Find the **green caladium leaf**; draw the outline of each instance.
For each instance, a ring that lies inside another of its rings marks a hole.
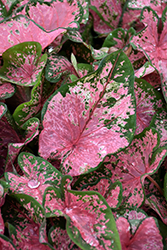
[[[19,155],[18,159],[18,163],[24,174],[25,175],[19,176],[17,174],[11,173],[5,173],[5,177],[9,185],[9,190],[12,192],[16,193],[20,193],[29,195],[33,197],[41,204],[42,204],[43,196],[45,189],[52,184],[53,185],[57,188],[59,188],[61,179],[62,177],[61,173],[48,162],[45,160],[39,157],[35,157],[35,156],[29,153],[23,153],[23,152]]]
[[[88,192],[80,191],[66,190],[65,195],[65,201],[61,200],[59,190],[51,187],[49,187],[45,190],[44,197],[44,205],[47,217],[54,216],[58,216],[63,215],[67,219],[66,228],[67,232],[69,236],[73,241],[76,244],[83,249],[101,249],[102,246],[104,250],[105,249],[121,249],[118,234],[115,225],[115,221],[110,208],[105,200],[99,193],[92,191],[86,191]]]
[[[112,154],[128,146],[132,139],[135,129],[135,105],[133,89],[133,69],[131,64],[126,55],[121,51],[117,51],[104,58],[97,71],[82,78],[75,82],[62,87],[52,95],[44,106],[42,114],[43,125],[43,129],[39,137],[39,154],[46,159],[52,159],[59,158],[62,162],[62,169],[63,173],[75,176],[94,170],[107,154]],[[52,126],[50,122],[52,120]]]
[[[9,82],[23,86],[32,86],[37,84],[41,79],[41,77],[42,71],[46,63],[47,59],[47,55],[45,54],[41,56],[42,48],[40,44],[36,42],[26,42],[19,44],[12,47],[5,51],[2,56],[4,63],[1,69],[0,70],[0,78]]]

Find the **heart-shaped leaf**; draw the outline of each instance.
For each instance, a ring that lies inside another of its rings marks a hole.
[[[74,176],[79,175],[92,170],[102,161],[107,154],[111,154],[123,148],[128,146],[132,139],[135,127],[135,107],[133,91],[132,87],[133,83],[132,66],[126,55],[122,51],[117,51],[103,59],[97,71],[71,84],[63,86],[59,91],[54,94],[45,105],[43,109],[43,129],[39,138],[39,152],[42,157],[46,159],[52,159],[59,158],[62,160],[63,172]],[[52,127],[51,125],[50,121],[52,121]]]
[[[23,86],[32,86],[37,84],[41,79],[41,77],[42,71],[46,63],[47,59],[47,55],[45,54],[41,56],[41,54],[42,48],[40,44],[36,42],[25,42],[14,46],[10,48],[2,54],[2,56],[4,63],[1,69],[0,70],[0,78],[4,79],[4,80]]]
[[[64,215],[67,219],[66,229],[68,234],[75,244],[84,249],[101,249],[102,247],[105,249],[121,249],[119,239],[115,225],[115,221],[110,208],[105,200],[99,193],[92,191],[83,192],[81,191],[75,191],[69,190],[65,192],[65,202],[61,201],[58,194],[58,190],[50,187],[45,190],[44,198],[46,213],[47,216]]]
[[[162,237],[157,226],[157,222],[155,218],[151,217],[144,219],[136,231],[135,234],[132,235],[130,231],[130,225],[128,221],[128,220],[123,217],[119,217],[116,222],[116,223],[118,230],[120,236],[122,249],[127,250],[139,249],[141,250],[152,249],[161,250],[163,249],[162,238]]]
[[[111,164],[105,166],[110,169],[113,173],[112,180],[113,182],[118,180],[122,183],[123,189],[123,204],[129,207],[135,206],[140,207],[144,200],[145,194],[143,188],[145,178],[148,177],[156,171],[162,162],[167,153],[167,151],[164,147],[152,153],[159,143],[158,133],[153,129],[145,129],[140,135],[136,136],[131,145],[124,151],[118,153],[117,157],[111,156]],[[114,162],[115,168],[113,167],[112,162]]]
[[[45,189],[52,184],[56,187],[58,188],[60,184],[61,178],[62,177],[61,173],[48,162],[45,160],[39,157],[35,157],[35,156],[29,153],[21,153],[18,158],[18,162],[24,174],[23,176],[18,176],[17,174],[11,173],[5,173],[5,175],[6,179],[9,184],[9,189],[13,192],[17,193],[21,193],[29,195],[33,197],[41,204],[42,204],[43,196]]]

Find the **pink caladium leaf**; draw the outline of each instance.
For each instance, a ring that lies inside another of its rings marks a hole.
[[[9,185],[9,190],[14,193],[21,193],[29,195],[33,197],[41,204],[42,204],[43,196],[45,189],[51,184],[55,186],[57,188],[59,188],[61,179],[62,177],[61,173],[48,162],[45,160],[39,157],[35,157],[35,156],[29,153],[21,153],[18,158],[18,162],[24,174],[25,175],[19,176],[17,174],[11,173],[5,173],[5,176],[7,181]]]
[[[50,247],[39,242],[39,225],[32,222],[33,223],[27,223],[27,225],[24,225],[24,229],[16,228],[12,225],[9,222],[8,225],[9,233],[15,246],[18,248],[16,249],[25,249],[25,247],[28,249],[50,250],[51,249]]]
[[[44,248],[43,244],[48,245],[47,241],[46,230],[46,219],[44,210],[42,206],[33,198],[27,195],[23,194],[14,194],[9,196],[3,208],[3,213],[5,222],[11,223],[15,228],[13,232],[13,228],[9,226],[9,232],[14,244],[16,245],[18,250],[19,249],[24,249],[23,246],[26,246],[26,242],[29,247],[33,244],[39,246],[33,249],[51,249],[48,247]],[[20,247],[18,249],[18,244]]]
[[[78,22],[80,22],[82,18],[83,10],[81,5],[78,6],[78,2],[75,0],[72,3],[66,0],[62,1],[57,0],[47,5],[45,4],[41,4],[37,3],[36,6],[31,6],[29,3],[28,9],[28,14],[23,9],[19,14],[18,10],[15,18],[2,23],[0,23],[0,33],[3,33],[3,36],[0,42],[0,55],[7,49],[16,44],[29,41],[34,41],[38,42],[42,45],[42,49],[48,46],[57,37],[61,34],[65,32],[67,28],[78,29]],[[12,17],[14,17],[14,13],[12,13]],[[23,14],[27,14],[26,16]],[[48,16],[48,18],[44,17]]]
[[[5,83],[0,82],[0,100],[3,100],[9,98],[13,96],[16,90],[15,86],[10,83],[4,82]]]
[[[159,144],[159,140],[157,132],[153,129],[145,129],[142,133],[135,137],[130,146],[125,150],[119,153],[118,153],[117,157],[111,156],[111,164],[105,166],[111,170],[113,174],[112,179],[113,182],[118,180],[122,183],[123,191],[123,202],[124,206],[130,207],[135,206],[140,207],[145,199],[144,186],[143,188],[145,178],[156,172],[158,168],[161,164],[167,153],[167,151],[164,147],[152,153]],[[116,166],[114,170],[112,163],[115,161]]]
[[[80,191],[73,191],[71,190],[65,191],[65,200],[64,202],[60,199],[59,192],[56,188],[49,187],[45,190],[44,199],[44,203],[46,214],[46,216],[64,215],[67,220],[66,229],[69,236],[75,244],[84,249],[114,249],[121,249],[120,243],[117,231],[115,226],[115,222],[110,208],[105,200],[99,193],[92,191],[86,191],[88,192]]]
[[[165,174],[164,183],[164,195],[167,202],[167,173]]]
[[[149,196],[148,194],[146,201],[145,199],[145,204],[155,211],[159,216],[165,225],[166,223],[167,225],[167,208],[166,199],[164,197],[160,196],[155,196],[154,194],[150,194]]]
[[[147,61],[142,67],[136,70],[135,71],[135,76],[139,78],[143,77],[154,72],[155,70],[154,66],[153,68],[151,64],[151,63]]]
[[[111,208],[118,208],[122,201],[122,186],[120,182],[116,181],[113,185],[110,179],[108,178],[102,177],[104,178],[101,178],[97,181],[96,182],[85,185],[83,185],[81,190],[84,191],[88,190],[89,191],[95,191],[100,193],[106,200],[108,204]]]
[[[121,245],[123,250],[134,250],[132,249],[141,250],[145,250],[147,249],[152,250],[150,249],[163,250],[162,237],[160,234],[157,224],[158,224],[155,218],[151,217],[144,219],[139,226],[135,233],[136,234],[131,234],[129,221],[123,217],[119,217],[116,222],[121,241]]]
[[[96,32],[103,33],[107,33],[116,28],[117,28],[122,11],[121,2],[119,2],[115,0],[108,0],[104,2],[100,1],[91,0],[90,7],[92,15],[93,13],[94,21],[94,29]]]
[[[0,103],[0,117],[1,119],[3,115],[7,112],[7,108],[6,104],[2,103]]]
[[[38,118],[30,118],[22,127],[22,128],[25,132],[25,134],[24,138],[20,139],[17,134],[17,138],[16,142],[11,143],[11,141],[8,145],[8,152],[5,169],[6,173],[8,171],[12,171],[12,162],[13,164],[15,160],[23,146],[28,144],[30,142],[37,136],[39,132],[38,129],[39,125],[39,121]],[[11,128],[10,126],[8,129]],[[7,139],[10,140],[10,139],[11,138]],[[15,133],[16,135],[16,132]]]
[[[13,114],[13,119],[14,117],[15,123],[19,126],[21,126],[31,118],[33,118],[42,108],[42,93],[43,87],[44,85],[42,81],[39,81],[33,88],[31,91],[31,99],[27,102],[22,103],[19,105],[18,105]]]
[[[157,0],[148,0],[150,1],[146,0],[130,0],[128,3],[128,7],[131,9],[142,9],[146,6],[147,6],[153,9],[158,15],[160,18],[162,15],[163,11],[167,4],[165,2],[167,1]]]
[[[76,72],[73,66],[66,57],[57,55],[57,54],[52,53],[52,54],[48,56],[48,62],[46,66],[45,72],[45,76],[48,81],[53,82],[57,82],[63,77],[61,76],[66,76],[70,74],[76,74]]]
[[[163,28],[160,34],[158,32],[159,17],[158,16],[151,8],[147,7],[143,9],[141,16],[142,21],[145,25],[145,27],[142,31],[137,34],[132,38],[131,43],[134,48],[144,52],[147,58],[151,60],[152,63],[157,69],[161,75],[162,79],[162,91],[164,95],[165,100],[167,100],[167,96],[166,83],[167,79],[166,74],[166,70],[165,70],[167,63],[166,52],[165,54],[166,48],[166,29],[167,25],[166,14],[167,8],[164,9],[162,16]]]
[[[59,158],[62,162],[62,171],[73,176],[79,175],[94,170],[107,154],[114,153],[122,148],[127,147],[132,139],[135,127],[135,107],[133,91],[129,86],[133,85],[132,74],[133,70],[127,57],[122,51],[117,51],[103,59],[97,71],[84,77],[73,83],[62,87],[49,100],[44,106],[43,111],[43,129],[39,137],[39,154],[46,159],[52,159]],[[52,121],[52,127],[51,125],[50,121]]]
[[[81,250],[81,248],[80,248],[72,241],[68,235],[66,230],[59,227],[53,226],[49,231],[48,237],[48,241],[51,243],[54,248],[54,249],[61,250],[61,249],[66,250],[72,249],[75,250]]]
[[[1,249],[5,249],[16,250],[16,249],[13,243],[12,242],[7,236],[3,235],[0,234],[0,245]]]
[[[167,146],[167,113],[166,109],[160,109],[162,110],[158,112],[153,120],[150,125],[151,126],[155,128],[158,132],[160,137],[160,145],[159,145],[160,147]]]
[[[136,33],[134,29],[132,28],[131,28],[127,31],[126,31],[122,28],[118,28],[114,30],[106,37],[106,39],[104,41],[103,45],[101,46],[106,47],[113,49],[111,48],[113,47],[119,49],[123,49],[127,44],[128,46],[129,40],[129,38]],[[126,48],[127,50],[127,47]]]
[[[153,117],[158,111],[162,110],[162,108],[164,104],[162,94],[157,91],[148,83],[145,80],[141,79],[135,79],[134,88],[136,99],[136,129],[135,134],[138,134],[142,132],[145,128],[149,126]]]
[[[41,54],[42,48],[40,44],[36,42],[25,42],[14,46],[10,48],[2,54],[2,56],[4,63],[1,69],[0,70],[0,78],[1,78],[10,82],[23,86],[32,86],[37,84],[41,79],[41,77],[42,71],[46,63],[47,59],[47,55],[45,54],[41,56]]]
[[[147,215],[143,210],[139,209],[134,210],[130,209],[127,209],[125,213],[124,212],[123,217],[125,217],[127,219],[130,224],[131,229],[131,233],[134,234],[136,231],[142,220],[146,218],[147,216]]]

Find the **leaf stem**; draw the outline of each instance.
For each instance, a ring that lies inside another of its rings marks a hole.
[[[162,196],[164,196],[163,192],[159,185],[158,184],[152,177],[148,175],[147,177],[157,188]]]

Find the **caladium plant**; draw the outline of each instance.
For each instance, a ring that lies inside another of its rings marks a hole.
[[[0,0],[0,31],[1,35],[0,46],[0,248],[13,250],[46,249],[85,249],[113,250],[126,249],[167,249],[167,244],[167,172],[167,127],[166,86],[167,82],[166,71],[166,22],[167,5],[166,1],[124,0],[88,1],[80,0],[24,1]]]

